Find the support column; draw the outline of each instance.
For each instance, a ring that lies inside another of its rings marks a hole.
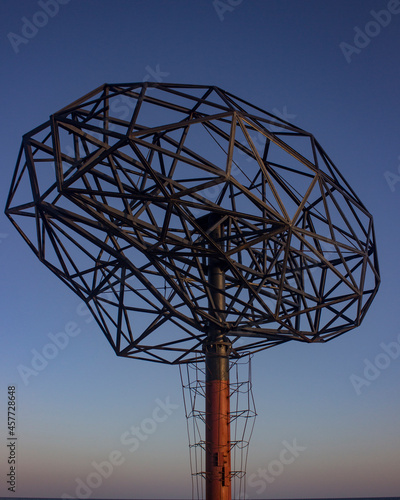
[[[208,336],[204,346],[206,367],[206,496],[206,500],[231,500],[230,422],[229,359],[231,344],[217,325],[210,323]],[[209,303],[209,311],[211,315],[220,320],[225,318],[225,300],[223,292],[225,288],[225,278],[223,269],[219,260],[213,257],[208,260],[208,283],[210,284],[211,296]],[[218,226],[211,235],[216,242],[222,235],[222,228]]]
[[[230,438],[230,427],[229,420],[230,416],[229,395],[229,354],[230,344],[218,341],[206,346],[206,463],[206,500],[231,500],[231,487]]]

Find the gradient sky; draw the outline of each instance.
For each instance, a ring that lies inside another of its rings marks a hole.
[[[237,0],[143,1],[113,0],[64,0],[57,11],[53,1],[1,0],[0,11],[2,180],[0,188],[4,207],[22,135],[48,119],[49,115],[105,82],[133,82],[146,80],[217,85],[313,133],[374,216],[382,278],[381,289],[361,327],[325,345],[288,344],[257,354],[253,360],[254,392],[258,415],[249,453],[247,492],[250,498],[260,499],[367,496],[396,496],[400,494],[400,402],[399,391],[400,357],[384,358],[382,343],[400,351],[399,303],[400,155],[400,12],[399,2],[384,0],[265,1]],[[53,497],[85,495],[77,486],[93,477],[93,464],[115,459],[112,473],[86,495],[90,498],[190,498],[191,488],[186,428],[178,368],[117,358],[95,324],[79,307],[79,299],[39,262],[5,217],[0,213],[1,298],[0,399],[0,496],[7,496],[6,406],[8,385],[17,385],[18,403],[17,496]],[[31,368],[35,350],[41,354],[53,335],[68,328],[78,334],[43,367],[24,381],[20,367]],[[156,408],[168,399],[174,406],[164,421],[157,424],[135,450],[120,440],[133,426],[148,425]],[[356,392],[351,376],[364,377],[365,363],[383,363],[390,361]],[[294,461],[283,466],[277,464],[285,444],[299,445]],[[42,26],[36,32],[22,27],[33,20]],[[42,16],[44,4],[52,16]],[[383,26],[378,25],[371,10],[377,14]]]

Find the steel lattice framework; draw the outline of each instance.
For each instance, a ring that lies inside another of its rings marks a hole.
[[[217,87],[196,85],[132,83],[128,84],[105,84],[51,116],[50,120],[24,136],[6,208],[8,216],[41,261],[86,302],[117,355],[169,363],[187,362],[200,354],[210,326],[217,328],[232,344],[232,354],[260,350],[290,340],[313,342],[329,340],[359,325],[378,289],[379,276],[372,216],[320,146],[313,135]],[[215,302],[216,287],[207,277],[210,258],[224,271],[224,311]]]

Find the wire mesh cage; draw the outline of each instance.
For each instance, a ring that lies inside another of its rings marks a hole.
[[[239,500],[246,498],[246,470],[249,446],[255,422],[256,414],[255,403],[252,390],[252,381],[251,364],[252,354],[248,353],[240,358],[231,358],[229,367],[230,377],[230,405],[231,453],[231,476],[232,498]],[[206,473],[205,454],[206,444],[205,437],[206,415],[205,403],[206,399],[206,369],[204,361],[200,358],[190,363],[180,365],[180,372],[189,442],[190,464],[192,479],[192,500],[201,500],[205,499],[205,485]]]

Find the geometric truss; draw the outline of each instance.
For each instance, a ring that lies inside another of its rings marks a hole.
[[[329,340],[359,325],[378,289],[379,276],[372,216],[325,153],[313,135],[217,87],[200,85],[134,83],[130,84],[105,84],[51,116],[50,120],[24,136],[6,207],[7,215],[41,261],[86,302],[117,355],[168,363],[185,363],[202,355],[202,346],[211,327],[218,328],[232,343],[232,355],[259,350],[290,340],[313,342]],[[225,275],[225,290],[218,289],[206,278],[210,258],[220,266]],[[224,294],[225,309],[219,311],[214,299],[216,292]]]

